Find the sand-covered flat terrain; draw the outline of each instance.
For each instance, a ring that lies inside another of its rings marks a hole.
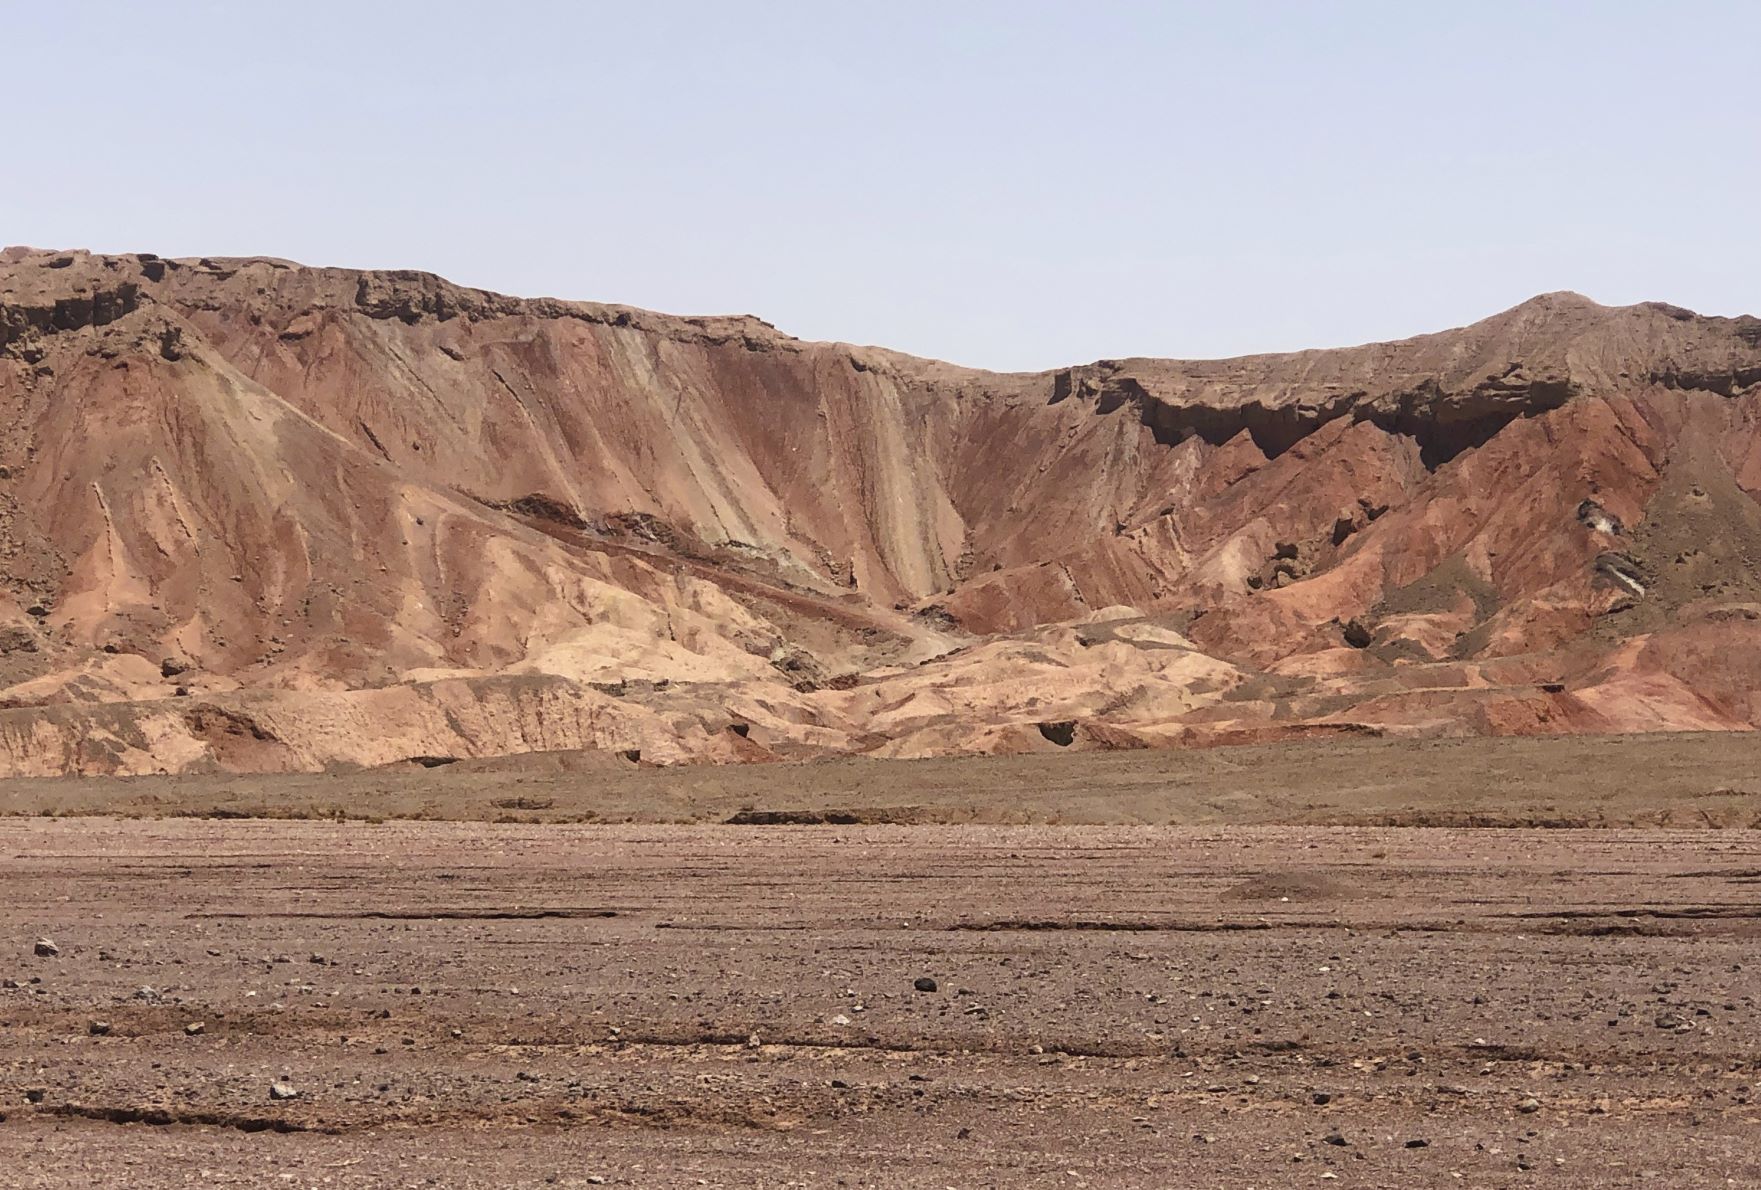
[[[1190,750],[1101,752],[890,760],[851,758],[800,764],[654,766],[591,753],[541,753],[424,767],[413,764],[324,773],[0,780],[0,814],[472,820],[514,822],[703,823],[826,820],[884,823],[1239,825],[1614,826],[1761,827],[1761,733],[1716,733],[1410,740],[1358,739]]]

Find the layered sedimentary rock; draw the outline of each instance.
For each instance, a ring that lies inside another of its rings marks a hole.
[[[171,260],[7,249],[0,263],[0,774],[307,769],[587,748],[628,763],[1201,744],[1355,732],[1433,734],[1753,728],[1761,708],[1761,320],[1706,318],[1666,305],[1605,308],[1571,294],[1547,295],[1467,328],[1390,344],[1219,361],[1112,360],[1040,374],[986,374],[870,348],[800,342],[753,318],[674,318],[621,307],[500,297],[419,274],[306,268],[275,260]]]

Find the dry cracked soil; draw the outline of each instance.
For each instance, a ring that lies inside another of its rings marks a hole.
[[[1761,1183],[1761,963],[1755,959],[1761,833],[1727,830],[981,824],[594,824],[17,816],[0,819],[0,1185],[350,1186],[1746,1186]]]

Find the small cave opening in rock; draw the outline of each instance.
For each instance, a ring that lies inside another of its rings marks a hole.
[[[1043,738],[1059,747],[1068,747],[1073,744],[1076,724],[1072,721],[1053,721],[1038,723],[1038,729]]]

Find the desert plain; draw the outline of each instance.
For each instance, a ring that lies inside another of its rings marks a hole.
[[[870,346],[802,341],[761,320],[495,294],[423,273],[17,247],[0,250],[0,868],[0,1184],[7,1186],[1747,1186],[1761,1184],[1755,894],[1761,871],[1761,320],[1548,292],[1470,325],[1394,342],[1218,360],[1106,359],[1036,372],[991,373]]]
[[[1761,804],[1755,737],[1704,734],[1337,745],[697,769],[631,774],[539,764],[336,776],[14,782],[0,792],[0,1181],[8,1185],[587,1186],[1746,1186],[1761,1180],[1761,963],[1756,962]],[[1447,802],[1461,811],[1451,824],[1416,812]],[[337,802],[380,807],[372,818],[337,814]]]

